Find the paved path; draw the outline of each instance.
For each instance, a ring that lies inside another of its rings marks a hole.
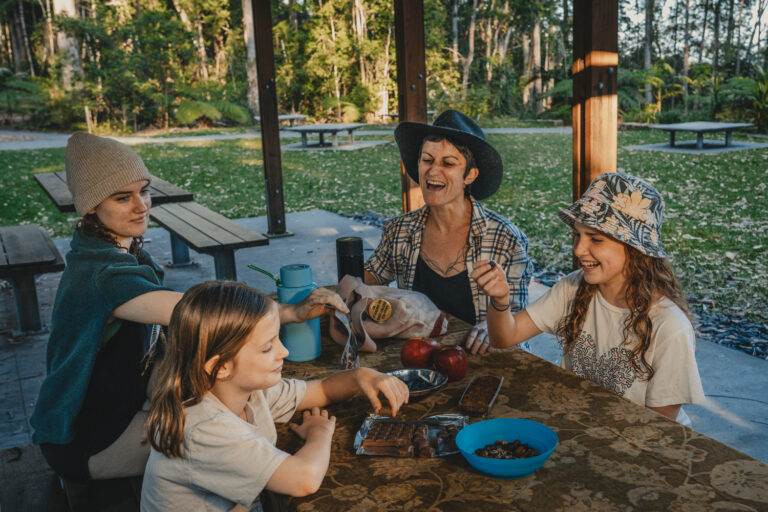
[[[71,134],[13,131],[0,131],[0,151],[7,150],[36,149],[66,147],[67,140]],[[243,133],[226,133],[210,135],[196,135],[169,137],[142,137],[138,136],[124,137],[117,136],[110,137],[129,145],[138,144],[163,144],[183,142],[193,142],[217,140],[231,140],[256,138],[260,137],[260,132],[256,130],[247,130]],[[507,134],[526,133],[556,133],[567,134],[571,133],[571,127],[563,127],[541,128],[533,127],[529,128],[490,128],[483,130],[487,134],[503,133]],[[359,130],[357,135],[392,136],[394,130],[367,129]],[[281,131],[280,138],[298,138],[299,134],[285,131]]]
[[[697,360],[709,403],[705,406],[685,406],[695,429],[763,461],[768,463],[768,402],[765,398],[765,391],[768,387],[768,362],[713,343],[699,342],[697,348]],[[237,272],[240,280],[269,293],[275,292],[274,282],[245,266],[251,263],[277,274],[282,264],[304,263],[311,264],[314,281],[321,285],[336,284],[335,239],[341,236],[360,236],[363,240],[366,260],[380,240],[380,229],[325,211],[314,211],[287,214],[286,225],[295,236],[271,239],[269,246],[243,249],[236,252]],[[10,343],[5,333],[0,333],[0,450],[30,443],[30,432],[27,420],[33,408],[45,370],[46,335],[33,336],[18,344]],[[191,284],[214,278],[213,257],[192,252],[196,265],[179,268],[166,268],[165,285],[184,292]],[[151,228],[145,239],[145,247],[160,265],[171,261],[169,235],[161,228]],[[43,322],[48,322],[60,272],[37,277],[37,286]],[[560,350],[553,336],[541,335],[531,341],[533,353],[555,364],[559,364]],[[15,313],[11,289],[4,281],[0,281],[0,324],[7,329],[15,327]],[[266,217],[238,219],[241,224],[259,232],[267,230]],[[534,300],[546,291],[546,287],[534,281],[529,289]],[[69,239],[55,239],[62,254],[69,250]]]

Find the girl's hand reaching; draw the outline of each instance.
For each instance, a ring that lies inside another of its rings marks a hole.
[[[391,406],[393,418],[396,415],[399,409],[403,404],[408,402],[409,392],[407,385],[397,377],[386,375],[371,369],[362,367],[355,370],[355,378],[361,391],[367,396],[374,408],[374,412],[378,414],[382,408],[382,404],[378,396],[380,392],[385,396]]]
[[[282,324],[290,322],[303,322],[320,316],[324,314],[333,314],[335,310],[339,310],[345,313],[349,313],[348,308],[339,295],[332,291],[325,288],[317,288],[310,293],[304,300],[294,305],[280,304],[280,319]]]
[[[470,276],[475,280],[481,292],[495,300],[499,304],[504,305],[508,304],[510,289],[505,275],[502,268],[493,261],[489,260],[480,260],[475,263],[473,271]]]
[[[289,423],[289,428],[302,439],[306,441],[318,436],[326,436],[331,437],[335,429],[335,424],[336,420],[335,416],[329,417],[327,410],[315,407],[310,410],[303,411],[301,426],[295,423]]]

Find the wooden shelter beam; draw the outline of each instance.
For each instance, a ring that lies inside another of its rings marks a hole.
[[[573,17],[573,104],[572,108],[573,142],[573,200],[578,199],[597,175],[606,172],[615,172],[617,165],[617,126],[618,6],[617,0],[574,0]]]
[[[394,0],[395,8],[395,29],[399,119],[402,121],[427,122],[424,21],[423,0]],[[424,203],[419,186],[406,172],[401,161],[401,175],[403,211],[407,212],[421,207]]]
[[[276,88],[272,24],[270,0],[252,0],[254,35],[258,78],[261,138],[264,167],[265,193],[267,204],[268,236],[286,235],[284,200],[282,178],[281,156]]]

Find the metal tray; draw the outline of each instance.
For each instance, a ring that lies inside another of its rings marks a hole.
[[[498,396],[504,381],[504,376],[498,377],[491,375],[484,376],[476,376],[472,378],[465,388],[459,400],[459,405],[462,411],[473,416],[485,416],[490,411]],[[498,383],[490,399],[484,409],[482,405],[476,407],[465,403],[465,397],[468,391],[476,379],[482,378],[483,377],[491,377],[498,379]]]
[[[385,423],[427,424],[428,428],[428,438],[431,442],[443,428],[450,425],[456,426],[457,432],[469,424],[469,417],[459,414],[446,414],[436,415],[413,421],[399,421],[389,417],[369,414],[364,420],[360,428],[356,434],[353,447],[357,455],[374,455],[368,453],[362,443],[367,436],[368,432],[373,424],[378,423]],[[439,442],[434,456],[439,457],[460,453],[453,442],[453,446],[446,446],[441,442]]]
[[[408,387],[410,397],[417,398],[428,395],[444,385],[449,380],[446,376],[436,370],[427,369],[404,368],[387,371],[386,374],[394,376],[403,381]]]

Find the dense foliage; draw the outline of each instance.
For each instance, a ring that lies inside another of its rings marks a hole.
[[[258,106],[252,35],[243,12],[250,12],[250,0],[5,0],[0,3],[0,119],[8,124],[65,129],[82,128],[89,122],[101,131],[128,131],[177,125],[249,124]],[[768,130],[768,78],[763,70],[768,56],[768,31],[765,26],[767,0],[620,0],[619,114],[624,121],[663,122],[710,119],[751,121]],[[572,2],[567,0],[424,0],[429,109],[457,108],[475,116],[557,117],[567,120],[570,115]],[[392,0],[272,0],[272,10],[278,98],[281,111],[297,111],[319,119],[376,121],[397,110],[394,16]]]

